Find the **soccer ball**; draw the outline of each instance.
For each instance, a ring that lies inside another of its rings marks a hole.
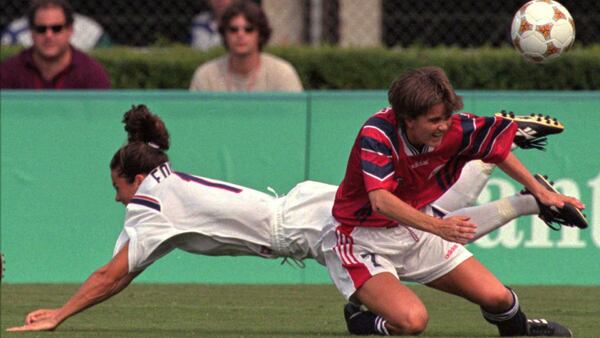
[[[533,0],[524,4],[515,14],[512,22],[511,31],[511,37],[513,45],[522,55],[527,61],[538,63],[543,63],[555,59],[572,46],[575,38],[575,25],[572,17],[566,8],[556,1],[548,0]]]

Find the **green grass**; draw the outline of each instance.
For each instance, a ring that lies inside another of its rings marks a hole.
[[[3,330],[9,327],[21,324],[28,312],[38,308],[51,308],[61,305],[79,286],[71,284],[57,285],[23,285],[5,284],[1,290],[1,337],[316,337],[345,337],[346,331],[341,309],[345,302],[332,285],[166,285],[134,284],[114,298],[69,319],[52,333],[8,333]],[[519,295],[525,312],[532,317],[541,316],[561,322],[570,327],[576,337],[600,337],[600,287],[543,286],[522,286],[515,288]],[[430,313],[429,326],[421,337],[497,337],[496,328],[482,320],[478,307],[461,299],[420,286],[412,286],[413,290],[423,299]]]

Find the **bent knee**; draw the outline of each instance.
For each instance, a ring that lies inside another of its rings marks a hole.
[[[412,311],[408,313],[401,316],[399,316],[388,321],[391,327],[390,334],[404,334],[417,335],[421,333],[426,329],[429,319],[427,311]]]
[[[486,310],[494,312],[501,312],[506,310],[512,306],[514,301],[512,294],[507,288],[503,288],[501,289],[495,290],[488,293],[483,301],[480,305]]]

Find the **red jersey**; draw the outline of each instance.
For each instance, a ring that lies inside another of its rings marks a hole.
[[[468,161],[479,159],[491,163],[501,163],[508,155],[518,126],[509,120],[498,117],[479,117],[466,113],[452,115],[450,128],[437,148],[426,146],[419,150],[411,144],[403,130],[399,128],[394,111],[390,108],[386,108],[372,116],[362,127],[352,148],[345,176],[337,191],[332,214],[341,224],[353,226],[380,227],[394,226],[398,223],[374,211],[373,212],[367,192],[379,189],[386,189],[405,202],[419,210],[436,200],[455,183],[459,177],[463,167]]]
[[[45,80],[42,76],[39,70],[33,61],[33,47],[31,47],[9,58],[0,64],[0,88],[5,89],[39,89],[43,90],[54,89],[110,89],[110,83],[108,75],[101,64],[84,53],[72,47],[71,48],[72,56],[70,64],[62,71],[56,75],[50,80]]]

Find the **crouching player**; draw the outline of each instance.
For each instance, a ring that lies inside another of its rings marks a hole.
[[[491,230],[497,220],[521,214],[540,214],[548,222],[559,222],[584,228],[588,225],[580,210],[585,207],[579,200],[559,194],[540,176],[534,177],[510,151],[514,141],[530,147],[541,146],[530,135],[542,136],[543,126],[552,130],[553,120],[544,123],[540,117],[539,128],[532,130],[518,127],[517,118],[508,114],[486,118],[453,113],[462,108],[462,99],[456,95],[443,70],[436,67],[427,67],[408,72],[395,81],[388,90],[391,106],[373,115],[362,127],[351,151],[344,179],[338,189],[333,208],[334,221],[324,229],[323,248],[327,268],[336,287],[349,301],[344,310],[348,330],[353,334],[414,335],[424,331],[429,319],[424,303],[401,280],[421,283],[433,288],[462,297],[480,306],[484,318],[498,327],[501,336],[572,336],[569,329],[555,322],[529,319],[522,310],[516,293],[505,286],[463,246]],[[468,195],[483,181],[476,177],[486,170],[473,169],[475,164],[490,169],[494,164],[526,187],[528,193],[503,199],[483,206],[460,209],[473,201]],[[461,188],[447,190],[459,179],[464,181]],[[520,123],[536,122],[537,118],[530,119],[518,118]],[[470,163],[471,168],[460,174],[466,163]]]

